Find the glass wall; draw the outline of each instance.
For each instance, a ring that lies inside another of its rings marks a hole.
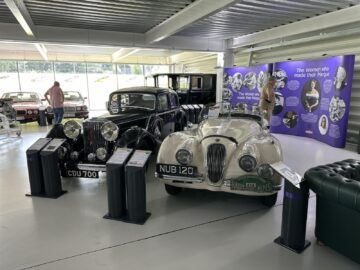
[[[169,65],[150,65],[128,64],[94,63],[62,62],[19,61],[10,61],[0,60],[0,95],[6,92],[23,91],[33,91],[39,93],[42,97],[46,90],[53,85],[54,80],[58,80],[63,91],[79,91],[83,96],[88,98],[87,101],[90,110],[105,110],[105,104],[110,93],[118,89],[135,86],[144,86],[146,80],[151,74],[160,73],[169,73]]]
[[[17,69],[17,62],[15,61],[0,61],[0,96],[7,92],[18,91],[20,91],[19,81]]]
[[[21,90],[23,92],[35,92],[39,93],[41,98],[43,98],[43,94],[53,85],[54,80],[53,63],[48,62],[32,61],[22,61],[18,62],[18,66],[20,82]]]

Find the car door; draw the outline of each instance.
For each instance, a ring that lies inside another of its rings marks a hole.
[[[162,137],[166,137],[169,134],[173,132],[175,128],[175,124],[173,120],[172,119],[175,115],[175,111],[171,110],[170,102],[169,97],[167,93],[162,93],[158,95],[158,106],[157,110],[158,112],[158,116],[162,118],[163,120]],[[171,115],[174,114],[173,116]]]

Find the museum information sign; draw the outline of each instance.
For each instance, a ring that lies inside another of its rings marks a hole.
[[[348,55],[308,61],[297,61],[274,63],[273,75],[277,77],[276,90],[276,102],[271,123],[271,132],[310,137],[336,147],[345,147],[345,142],[349,111],[354,65],[354,55]]]

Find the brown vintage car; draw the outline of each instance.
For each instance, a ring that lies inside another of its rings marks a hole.
[[[16,120],[21,122],[19,123],[24,123],[36,121],[39,123],[39,113],[40,107],[44,105],[38,93],[34,92],[9,92],[3,94],[2,98],[11,99],[13,103],[12,104],[13,109],[15,109],[16,113]]]

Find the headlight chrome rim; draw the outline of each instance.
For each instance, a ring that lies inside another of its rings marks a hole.
[[[175,156],[177,161],[182,165],[187,165],[191,163],[193,157],[192,153],[189,150],[185,149],[181,149],[176,152],[176,156]]]
[[[119,130],[118,126],[114,123],[110,121],[108,121],[103,124],[100,129],[101,133],[101,134],[105,140],[110,141],[110,142],[114,141],[118,138]]]
[[[107,155],[107,150],[103,147],[99,147],[101,148],[96,149],[96,157],[100,160],[104,161],[106,159]]]
[[[81,129],[81,125],[74,120],[68,120],[64,125],[64,133],[67,138],[71,139],[75,139],[80,135]]]
[[[270,165],[266,163],[261,165],[257,168],[257,174],[261,177],[265,179],[269,179],[273,177],[274,175],[274,171]]]
[[[244,155],[240,157],[239,162],[239,167],[246,172],[251,172],[255,170],[257,163],[256,158],[254,156],[250,155]]]

